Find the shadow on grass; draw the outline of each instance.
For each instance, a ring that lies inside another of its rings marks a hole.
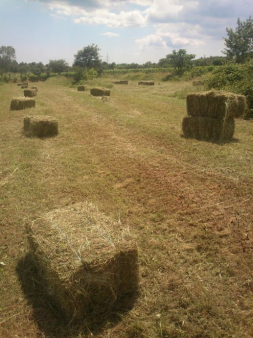
[[[203,139],[191,137],[186,136],[183,134],[181,134],[180,137],[186,139],[195,140],[205,142],[211,143],[219,145],[221,145],[233,143],[239,143],[240,141],[239,139],[235,138],[233,138],[229,140],[223,140],[221,141],[217,140],[213,140]]]
[[[64,338],[69,338],[80,334],[84,335],[91,334],[95,335],[100,333],[104,330],[114,326],[121,321],[122,315],[133,308],[133,307],[138,295],[131,296],[120,300],[120,304],[115,305],[115,307],[109,314],[101,316],[95,315],[91,315],[84,318],[82,322],[74,323],[69,323],[62,312],[57,306],[53,297],[47,292],[46,285],[39,273],[30,254],[29,253],[19,261],[16,269],[23,292],[27,300],[28,304],[32,306],[33,310],[33,318],[40,330],[44,333],[45,337]]]

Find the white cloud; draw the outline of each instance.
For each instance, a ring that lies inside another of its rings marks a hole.
[[[82,23],[96,25],[105,25],[109,27],[138,27],[145,26],[146,22],[146,17],[142,16],[141,12],[136,10],[128,12],[123,12],[123,11],[118,14],[109,12],[106,10],[98,10],[95,12],[88,13],[84,13],[81,17],[74,19],[74,23]]]
[[[101,35],[109,37],[115,37],[119,36],[119,34],[111,32],[105,32],[107,33],[102,33]]]
[[[161,47],[166,48],[166,43],[162,37],[158,35],[152,34],[143,38],[134,40],[136,41],[136,42],[139,46],[140,50],[145,50],[151,47]]]

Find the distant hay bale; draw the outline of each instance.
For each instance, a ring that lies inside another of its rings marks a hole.
[[[128,81],[126,80],[122,80],[118,81],[115,81],[112,83],[117,84],[124,84],[128,85]]]
[[[21,98],[13,98],[11,101],[10,110],[20,110],[28,108],[32,108],[35,107],[35,100],[33,99],[28,98],[24,97],[19,97]]]
[[[82,202],[62,209],[57,209],[43,215],[32,223],[28,230],[28,239],[32,255],[50,292],[54,297],[55,301],[69,319],[82,319],[86,314],[91,313],[97,314],[108,313],[114,304],[120,304],[120,300],[126,296],[130,297],[135,294],[138,289],[138,250],[128,233],[124,231],[119,224],[108,219],[105,215],[100,213],[92,203]]]
[[[77,88],[78,91],[86,91],[87,90],[87,86],[83,85],[79,85]]]
[[[154,81],[142,81],[138,82],[138,85],[154,85],[155,84]]]
[[[236,118],[245,115],[246,109],[247,108],[245,96],[236,94],[216,91],[207,91],[209,92],[196,93],[192,93],[187,95],[186,101],[187,105],[187,111],[188,115],[193,116],[197,116],[208,117],[217,119],[232,118]]]
[[[21,85],[21,89],[29,88],[28,87],[28,83],[22,83]]]
[[[206,117],[192,116],[188,116],[183,118],[182,129],[185,137],[194,138],[198,140],[221,141],[228,141],[232,139],[234,134],[235,128],[235,122],[233,118],[222,120]]]
[[[38,88],[35,86],[33,86],[32,85],[31,90],[35,90],[33,91],[38,92]]]
[[[28,137],[37,137],[41,138],[48,137],[56,136],[58,133],[58,123],[56,119],[52,117],[48,116],[33,116],[29,117],[25,117],[24,120],[24,134]]]
[[[24,92],[24,96],[27,97],[32,97],[37,96],[37,91],[33,89],[25,89]]]
[[[90,89],[90,94],[94,96],[110,96],[110,90],[108,90],[101,88],[94,88]]]

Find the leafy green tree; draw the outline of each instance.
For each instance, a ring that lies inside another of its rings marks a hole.
[[[251,16],[244,22],[238,18],[237,22],[237,26],[234,32],[232,28],[226,28],[227,33],[228,37],[224,38],[226,47],[223,52],[229,59],[233,59],[238,63],[244,63],[248,59],[253,57],[253,20]]]
[[[176,74],[181,75],[192,66],[192,61],[195,57],[195,55],[193,54],[187,54],[187,51],[184,49],[179,49],[178,51],[174,50],[173,50],[172,54],[168,54],[166,57],[166,58],[169,62],[170,65],[174,67],[175,71]]]
[[[17,62],[14,60],[16,59],[15,50],[13,47],[9,46],[1,46],[0,49],[0,70],[4,72],[5,72],[9,71],[13,63],[13,62]]]
[[[73,65],[75,67],[79,67],[89,69],[93,68],[99,72],[102,68],[102,62],[100,58],[99,52],[100,50],[98,46],[93,44],[88,46],[83,48],[84,49],[77,51],[79,52],[75,55],[75,59]]]
[[[60,60],[49,60],[48,69],[51,72],[56,73],[60,73],[64,72],[68,70],[68,65],[66,61],[62,59],[58,59]]]

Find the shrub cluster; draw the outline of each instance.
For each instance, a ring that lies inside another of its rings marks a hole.
[[[213,89],[224,90],[239,94],[245,95],[247,100],[248,109],[247,114],[247,118],[253,118],[253,80],[252,76],[253,70],[253,60],[252,60],[244,64],[238,64],[230,63],[224,66],[215,69],[211,77],[206,81],[207,89]]]

